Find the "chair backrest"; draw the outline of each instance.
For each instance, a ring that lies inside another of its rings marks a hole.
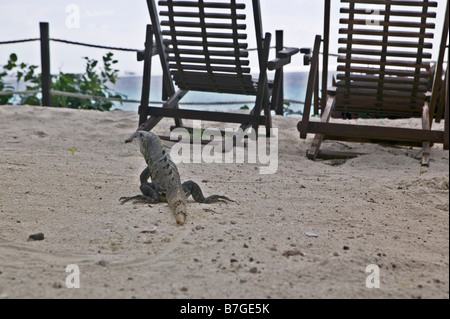
[[[245,3],[235,0],[205,1],[201,0],[193,1],[166,0],[158,2],[161,10],[159,14],[161,30],[169,71],[179,89],[188,90],[251,95],[256,95],[256,89],[252,80],[249,59],[245,20],[246,16],[243,11],[246,7]],[[255,18],[255,23],[260,23],[259,19]],[[257,10],[259,10],[259,2],[257,2]],[[154,25],[159,21],[152,21]],[[258,15],[259,11],[254,11]]]
[[[430,41],[434,36],[433,32],[428,31],[435,29],[435,24],[430,21],[436,17],[436,13],[429,10],[437,7],[437,1],[397,0],[341,0],[342,7],[340,11],[344,16],[339,22],[346,27],[339,28],[339,34],[345,36],[338,40],[343,46],[339,48],[337,84],[337,100],[336,109],[342,112],[378,114],[392,116],[420,117],[425,103],[428,97],[427,93],[432,83],[430,65],[432,43]]]

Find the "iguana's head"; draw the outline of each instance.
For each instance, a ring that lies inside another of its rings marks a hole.
[[[163,146],[162,142],[159,137],[155,134],[151,132],[141,131],[140,130],[137,134],[137,138],[139,142],[140,148],[140,150],[143,156],[147,159],[148,156],[152,154],[156,153],[163,148]]]

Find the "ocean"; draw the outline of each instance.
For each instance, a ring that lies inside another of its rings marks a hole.
[[[214,111],[226,111],[238,110],[247,105],[251,110],[255,101],[255,97],[242,95],[224,94],[190,91],[181,101],[180,108],[187,109]],[[305,98],[308,76],[308,72],[300,72],[296,73],[285,73],[284,80],[284,96],[285,100],[299,101],[303,102]],[[115,85],[111,88],[117,92],[125,95],[128,100],[140,100],[142,87],[142,76],[124,76],[119,78]],[[151,85],[150,101],[155,102],[161,101],[162,89],[162,76],[152,76]],[[114,108],[126,111],[133,111],[137,112],[139,104],[135,103],[116,103]],[[294,113],[303,111],[303,104],[291,103],[286,107]],[[245,102],[240,104],[224,105],[202,105],[205,103],[213,103],[216,102]],[[183,105],[183,103],[201,103],[201,105]]]
[[[229,111],[238,110],[245,106],[252,110],[255,101],[255,97],[251,96],[190,91],[181,101],[180,108],[187,109],[211,111],[221,111],[225,112]],[[295,73],[285,73],[284,80],[284,99],[304,103],[308,78],[308,72],[297,72]],[[126,100],[133,100],[140,101],[142,86],[142,76],[120,76],[114,85],[108,86],[115,92],[124,95]],[[152,76],[151,83],[150,102],[160,102],[151,105],[155,106],[162,105],[162,76]],[[299,103],[290,103],[289,105],[285,105],[286,115],[293,116],[298,116],[303,110],[303,104]],[[140,103],[123,103],[115,102],[113,109],[118,110],[137,112]],[[11,85],[16,91],[25,90],[25,86],[22,80],[18,84],[14,78],[10,77],[6,79],[6,84]],[[217,102],[225,103],[230,102],[244,102],[239,104],[235,104],[213,105]],[[21,103],[17,95],[12,104]],[[191,103],[188,105],[183,105],[183,103]],[[195,103],[201,103],[196,106]]]

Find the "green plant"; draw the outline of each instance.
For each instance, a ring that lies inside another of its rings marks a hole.
[[[108,98],[124,98],[125,96],[110,89],[109,85],[117,82],[119,70],[115,69],[113,66],[119,62],[113,58],[113,53],[109,52],[103,58],[103,65],[99,68],[97,60],[84,57],[86,64],[85,72],[82,74],[73,74],[60,72],[58,75],[52,77],[52,89],[58,91]],[[36,73],[37,66],[24,63],[18,63],[17,55],[12,53],[7,63],[3,68],[4,72],[0,73],[0,91],[12,88],[5,86],[1,78],[9,74],[16,76],[17,82],[23,81],[27,91],[41,89],[41,75]],[[109,110],[114,106],[113,102],[100,100],[93,98],[80,98],[57,95],[52,95],[52,103],[54,107],[63,107],[81,109],[93,109],[103,111]],[[20,104],[40,105],[40,101],[37,94],[20,95]],[[2,104],[10,103],[12,95],[0,96]]]
[[[12,91],[13,87],[9,85],[6,84],[3,78],[8,75],[7,72],[3,71],[4,72],[0,72],[0,92],[3,92]],[[10,99],[14,96],[11,94],[7,94],[9,95],[0,95],[0,105],[8,104]]]
[[[15,75],[18,84],[22,79],[25,84],[26,91],[36,90],[40,90],[40,75],[35,73],[35,70],[39,67],[37,66],[28,64],[23,62],[21,63],[18,62],[18,58],[16,54],[12,53],[9,58],[6,65],[4,67],[4,71],[6,72],[15,70]],[[24,94],[20,96],[20,104],[39,105],[39,100],[35,94]]]

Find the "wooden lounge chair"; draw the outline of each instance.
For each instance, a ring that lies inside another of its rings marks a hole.
[[[249,54],[248,49],[244,9],[247,5],[238,0],[205,1],[201,0],[194,1],[168,0],[158,2],[162,11],[158,13],[155,0],[146,0],[152,23],[147,29],[146,51],[143,57],[145,65],[142,101],[139,110],[140,117],[139,130],[152,130],[163,117],[175,118],[176,127],[183,126],[182,119],[193,119],[232,123],[239,123],[244,130],[252,126],[257,131],[259,126],[265,126],[270,133],[271,123],[271,109],[283,107],[282,94],[282,67],[290,62],[291,56],[298,52],[298,49],[283,49],[282,44],[276,60],[270,62],[270,67],[277,70],[274,83],[269,82],[267,76],[271,34],[267,32],[263,37],[263,32],[259,0],[252,0],[259,64],[259,77],[256,81],[252,78],[248,58]],[[189,91],[201,91],[256,96],[255,108],[248,114],[186,110],[179,109],[179,102]],[[159,54],[163,73],[163,98],[165,102],[162,108],[148,107],[149,97],[151,58],[153,50],[153,35],[155,39],[156,50]]]
[[[436,16],[435,9],[438,5],[436,1],[394,0],[341,0],[342,6],[340,12],[344,15],[339,22],[345,26],[339,29],[341,49],[339,48],[337,78],[332,88],[327,88],[328,67],[330,0],[326,0],[323,56],[324,62],[322,81],[322,98],[319,106],[316,99],[315,110],[311,109],[314,92],[318,93],[319,52],[322,40],[321,36],[317,36],[311,58],[311,68],[303,120],[297,125],[303,140],[309,133],[316,134],[313,143],[306,156],[313,160],[319,157],[352,157],[353,154],[323,151],[319,150],[324,139],[346,141],[414,145],[423,146],[422,165],[429,165],[429,146],[434,143],[443,143],[448,150],[448,95],[442,100],[445,91],[442,82],[442,65],[448,34],[448,0],[445,25],[441,43],[441,51],[434,78],[430,62],[431,54],[427,51],[433,47],[430,41],[434,36],[432,31],[436,27],[432,21]],[[363,114],[375,117],[399,118],[422,117],[422,129],[339,124],[330,122],[332,115],[349,116]],[[432,130],[431,126],[435,118],[439,122],[443,114],[446,114],[445,131]],[[317,113],[322,113],[320,122],[311,121],[310,117],[313,112]],[[437,91],[441,91],[441,103],[437,102]],[[434,97],[430,89],[434,82]]]

